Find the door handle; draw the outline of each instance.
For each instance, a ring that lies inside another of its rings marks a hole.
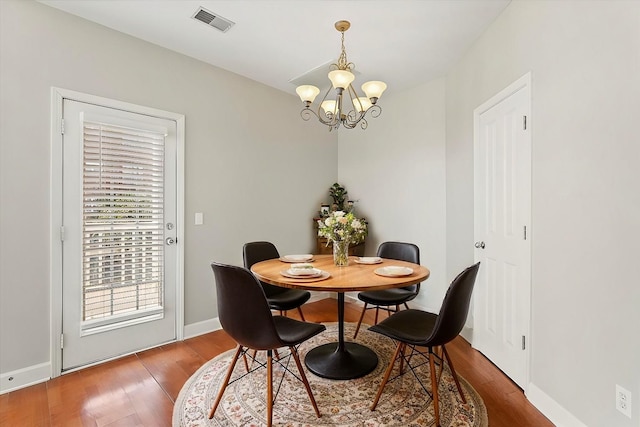
[[[177,241],[172,237],[167,237],[165,241],[167,245],[171,245],[175,243]]]
[[[479,248],[484,249],[485,247],[485,243],[482,241],[478,242],[475,242],[475,248]]]

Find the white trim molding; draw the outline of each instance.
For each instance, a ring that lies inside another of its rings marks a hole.
[[[48,381],[51,377],[51,363],[48,362],[23,368],[11,372],[0,374],[0,394],[6,393],[29,386]]]
[[[571,413],[562,406],[533,383],[529,383],[529,386],[526,392],[526,396],[528,400],[554,424],[558,427],[587,427],[587,425],[583,423]]]
[[[188,339],[218,330],[222,329],[218,316],[217,318],[213,318],[187,325],[185,325],[183,335],[184,339]]]

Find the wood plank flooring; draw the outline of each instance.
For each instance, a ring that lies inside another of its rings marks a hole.
[[[174,402],[185,381],[204,363],[219,354],[234,347],[235,343],[221,330],[179,342],[173,343],[58,377],[47,382],[5,394],[0,396],[0,426],[154,426],[170,426]],[[519,388],[481,354],[471,348],[463,338],[459,337],[447,347],[459,374],[469,381],[482,397],[487,407],[490,427],[553,427],[552,423],[528,402]],[[303,309],[307,322],[334,322],[337,318],[336,299],[326,299],[305,305]],[[345,306],[345,321],[357,323],[362,305],[347,302]],[[364,322],[373,324],[373,310],[369,310]]]

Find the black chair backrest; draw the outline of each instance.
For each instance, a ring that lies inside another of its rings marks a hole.
[[[452,340],[462,331],[468,315],[471,297],[480,264],[479,262],[463,270],[451,283],[444,298],[435,326],[431,335],[427,340],[431,346],[436,346],[446,344]]]
[[[390,241],[381,243],[379,247],[376,255],[383,258],[400,260],[418,264],[420,264],[420,254],[418,246],[411,243]],[[416,284],[402,288],[418,293],[420,286],[420,284]]]
[[[214,274],[217,293],[217,303],[219,320],[223,328],[238,344],[252,349],[261,350],[273,349],[282,345],[266,298],[260,283],[252,273],[245,268],[213,262],[211,266]]]
[[[273,243],[265,241],[258,241],[254,242],[250,242],[243,245],[243,253],[244,267],[250,270],[255,263],[267,260],[279,258],[280,256],[278,250]],[[260,281],[261,284],[267,297],[286,291],[286,288],[276,286]]]

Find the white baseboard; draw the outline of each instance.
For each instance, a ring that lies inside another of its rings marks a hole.
[[[472,343],[473,335],[473,329],[469,327],[465,326],[462,330],[460,334],[468,343]]]
[[[31,366],[10,372],[6,373],[0,375],[0,394],[8,393],[15,390],[47,381],[51,378],[52,367],[50,362],[40,364]]]
[[[426,311],[432,313],[439,313],[439,307],[428,307],[418,303],[415,300],[408,303],[409,307],[415,309]],[[350,293],[345,293],[345,302],[358,303],[362,305],[364,303],[357,298],[357,292]],[[329,297],[329,295],[322,297],[324,298]],[[323,298],[318,298],[321,299]]]
[[[345,293],[345,302],[357,303],[361,303],[359,299],[357,297],[357,293]]]
[[[530,382],[526,395],[527,399],[554,424],[558,427],[588,427],[553,399],[545,393],[534,384]]]
[[[183,335],[184,339],[192,338],[201,335],[217,330],[222,329],[221,325],[218,318],[216,317],[192,324],[186,325],[184,327],[184,331]]]
[[[319,301],[324,299],[331,298],[336,299],[336,293],[328,292],[311,292],[311,297],[308,303]]]

